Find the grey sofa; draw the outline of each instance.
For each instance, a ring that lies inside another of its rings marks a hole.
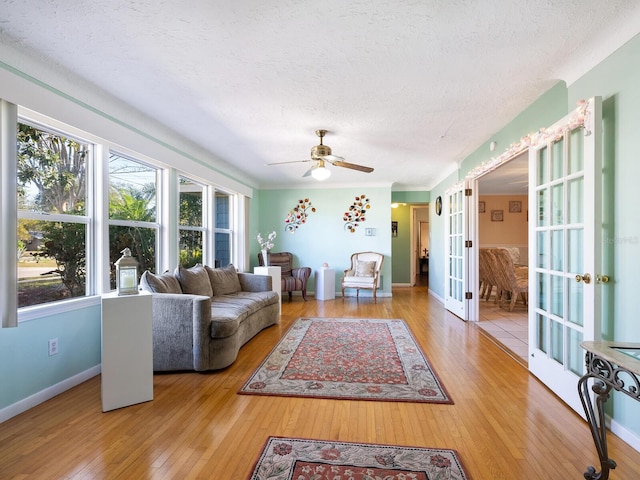
[[[140,281],[141,288],[152,293],[153,365],[154,371],[196,370],[201,371],[221,369],[231,365],[237,357],[240,348],[264,328],[279,323],[279,295],[271,290],[271,277],[246,273],[238,273],[232,265],[222,268],[213,268],[206,266],[198,265],[189,269],[179,268],[173,273],[166,272],[160,275],[144,272]]]

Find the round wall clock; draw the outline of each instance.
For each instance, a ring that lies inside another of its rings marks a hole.
[[[438,216],[440,216],[442,212],[442,200],[441,196],[439,196],[436,198],[435,205],[435,211]]]

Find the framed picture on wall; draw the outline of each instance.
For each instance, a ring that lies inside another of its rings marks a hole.
[[[503,220],[503,210],[491,210],[491,221],[498,222],[502,222]]]
[[[509,212],[512,213],[521,213],[522,209],[522,202],[520,201],[509,201]]]
[[[486,209],[485,201],[479,201],[478,204],[478,212],[481,213],[485,213]]]
[[[398,235],[398,222],[396,221],[392,221],[391,224],[392,224],[391,227],[392,237],[397,237]]]

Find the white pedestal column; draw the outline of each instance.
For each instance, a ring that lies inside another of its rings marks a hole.
[[[135,404],[153,400],[153,354],[151,317],[152,313],[152,294],[142,292],[135,295],[119,296],[115,293],[102,295],[102,347],[101,382],[102,408],[103,412]]]
[[[315,285],[315,294],[316,300],[331,300],[335,299],[335,270],[327,267],[322,267],[316,272]]]
[[[267,275],[271,276],[272,280],[272,290],[278,293],[279,299],[279,313],[280,315],[282,310],[281,303],[281,267],[277,266],[268,266],[264,267],[254,267],[254,274],[263,275]]]

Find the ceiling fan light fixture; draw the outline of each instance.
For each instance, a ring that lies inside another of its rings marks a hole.
[[[331,175],[331,171],[324,166],[324,164],[321,164],[314,168],[311,172],[311,176],[315,179],[319,181],[322,181],[328,179]]]

